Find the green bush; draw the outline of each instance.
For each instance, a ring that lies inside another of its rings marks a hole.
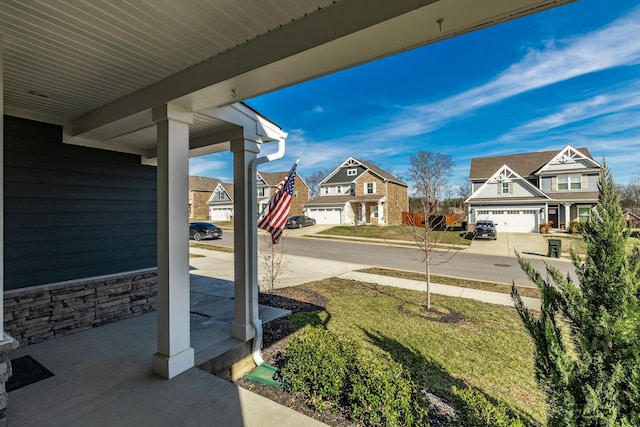
[[[465,389],[459,389],[453,385],[452,391],[456,401],[456,411],[459,421],[462,426],[477,427],[525,427],[525,423],[516,415],[511,414],[507,408],[503,403],[494,404],[479,390],[469,387]]]
[[[334,405],[339,405],[343,400],[348,367],[355,359],[356,346],[352,343],[340,340],[336,335],[319,327],[312,327],[291,340],[287,349],[287,362],[281,373],[285,389],[293,393],[302,393],[318,411]]]
[[[370,426],[407,426],[420,425],[426,415],[423,399],[419,398],[416,386],[406,373],[402,365],[391,358],[388,353],[365,353],[361,352],[357,358],[357,362],[350,371],[349,383],[350,389],[347,394],[350,405],[352,418],[361,421]]]
[[[293,393],[302,393],[317,411],[341,406],[351,417],[367,426],[407,426],[420,425],[426,415],[423,402],[414,383],[404,370],[403,366],[395,361],[386,353],[365,352],[354,342],[341,339],[334,334],[319,327],[310,327],[289,342],[286,354],[287,361],[280,373],[285,389]]]

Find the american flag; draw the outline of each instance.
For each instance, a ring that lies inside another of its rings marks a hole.
[[[270,199],[268,205],[262,218],[258,223],[258,227],[267,231],[272,235],[272,244],[277,244],[281,235],[290,209],[294,188],[297,165],[296,161],[287,175],[278,185],[274,194]]]

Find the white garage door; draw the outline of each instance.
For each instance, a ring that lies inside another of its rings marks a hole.
[[[232,208],[210,208],[210,220],[215,221],[229,221],[231,217],[232,213]]]
[[[496,223],[498,232],[538,232],[537,214],[538,210],[488,210],[488,211],[479,211],[479,219],[491,220]]]
[[[341,224],[341,208],[309,208],[308,216],[315,219],[317,224]]]

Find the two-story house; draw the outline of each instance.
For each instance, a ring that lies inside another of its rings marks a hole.
[[[283,171],[279,172],[257,172],[257,194],[258,212],[262,212],[267,205],[270,198],[273,194],[278,185],[287,175],[289,171]],[[299,174],[296,174],[294,185],[293,197],[291,203],[289,215],[303,215],[303,205],[309,201],[310,190],[308,186]]]
[[[232,220],[234,212],[234,198],[233,184],[221,182],[217,179],[218,183],[207,201],[209,211],[208,214],[211,221],[228,221]],[[288,173],[288,171],[281,172],[257,172],[256,182],[257,198],[257,211],[262,212],[278,185]],[[309,200],[309,188],[302,178],[297,174],[294,186],[294,191],[290,209],[290,215],[301,215],[303,212],[303,204]]]
[[[396,177],[374,165],[367,162],[350,157],[324,179],[320,183],[320,195],[304,205],[307,215],[315,219],[317,224],[352,224],[352,223],[381,225],[398,224],[402,223],[402,211],[408,207],[408,185]]]
[[[538,232],[541,224],[549,223],[555,229],[565,229],[573,221],[585,221],[589,216],[598,199],[598,178],[603,167],[594,160],[587,148],[575,148],[569,145],[561,150],[479,158],[472,158],[469,177],[472,185],[472,194],[466,201],[470,224],[480,220],[492,220],[497,224],[498,230],[510,232]]]

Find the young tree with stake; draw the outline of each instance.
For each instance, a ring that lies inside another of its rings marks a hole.
[[[411,225],[411,233],[414,241],[424,254],[424,258],[426,277],[426,309],[431,310],[430,277],[430,270],[434,248],[444,236],[444,232],[437,235],[436,228],[446,228],[446,224],[434,224],[430,219],[438,213],[438,200],[447,188],[449,175],[454,164],[450,156],[439,153],[435,153],[427,151],[420,151],[410,158],[409,175],[414,185],[415,194],[419,201],[420,213],[424,218],[424,229],[417,224]]]

